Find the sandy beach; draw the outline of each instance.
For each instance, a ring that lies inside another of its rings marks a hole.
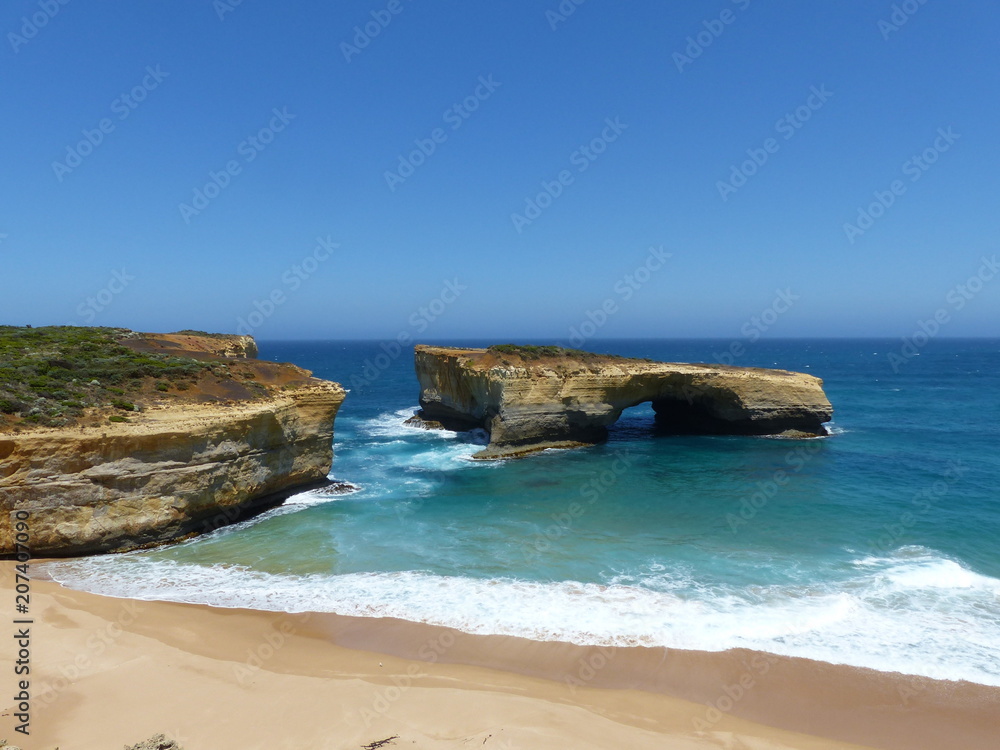
[[[162,731],[188,750],[308,748],[358,748],[396,735],[385,747],[440,748],[725,748],[745,750],[880,748],[916,750],[952,747],[967,750],[996,747],[1000,689],[908,677],[749,652],[705,653],[643,648],[603,649],[504,637],[486,637],[399,621],[306,614],[294,615],[109,598],[69,590],[47,580],[31,581],[31,681],[30,738],[15,732],[15,649],[3,651],[5,685],[0,736],[26,750],[100,750],[136,743]],[[13,609],[13,563],[4,563],[4,595]]]

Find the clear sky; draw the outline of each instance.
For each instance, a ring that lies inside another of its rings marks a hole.
[[[568,341],[574,329],[591,337],[908,336],[939,313],[942,336],[1000,335],[1000,274],[991,261],[1000,250],[1000,63],[1000,8],[994,0],[827,0],[583,1],[336,0],[186,0],[90,3],[79,0],[7,0],[0,10],[2,177],[0,184],[1,323],[120,325],[142,330],[199,329],[252,332],[260,338],[528,337]]]

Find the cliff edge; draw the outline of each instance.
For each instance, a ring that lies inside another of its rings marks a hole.
[[[5,368],[0,369],[0,403],[8,404],[0,424],[0,555],[15,554],[16,530],[24,530],[32,556],[62,556],[124,550],[212,530],[276,504],[293,492],[324,483],[331,467],[334,418],[346,393],[340,385],[311,377],[311,373],[295,366],[252,359],[257,350],[252,338],[187,332],[172,334],[140,334],[122,329],[4,329],[0,329]]]
[[[490,432],[490,445],[473,457],[483,459],[512,457],[550,447],[567,447],[595,444],[606,438],[608,426],[617,420],[625,408],[651,401],[659,425],[672,432],[698,434],[778,435],[807,437],[827,435],[824,423],[832,419],[832,408],[818,377],[781,370],[657,362],[599,355],[554,347],[498,346],[483,350],[419,345],[415,351],[415,367],[421,390],[417,423],[460,430],[481,427]]]

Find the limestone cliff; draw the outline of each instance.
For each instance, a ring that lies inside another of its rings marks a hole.
[[[496,347],[488,350],[416,346],[415,362],[420,388],[420,419],[439,422],[450,429],[485,428],[490,434],[490,445],[477,458],[504,458],[548,447],[582,445],[600,442],[625,408],[651,401],[659,423],[667,430],[685,433],[809,436],[827,435],[824,423],[832,419],[832,408],[822,388],[822,381],[814,376],[781,370],[654,362],[535,347]]]
[[[154,390],[134,384],[136,408],[126,417],[101,417],[101,408],[88,409],[87,417],[68,427],[0,428],[0,555],[13,553],[12,517],[27,512],[31,554],[41,556],[62,556],[127,549],[215,529],[278,502],[292,492],[324,482],[331,468],[333,421],[346,392],[339,384],[310,377],[310,373],[294,366],[245,359],[257,349],[250,338],[186,336],[181,348],[172,346],[171,338],[142,334],[142,352],[156,351],[158,339],[175,356],[194,356],[208,368],[191,376],[191,382]],[[225,365],[223,355],[242,358]]]

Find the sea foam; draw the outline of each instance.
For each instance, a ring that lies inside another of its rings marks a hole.
[[[713,651],[742,648],[941,679],[964,680],[1000,686],[1000,580],[984,576],[930,550],[904,550],[884,558],[857,558],[852,574],[835,583],[744,587],[700,585],[689,571],[651,570],[636,583],[539,582],[500,578],[476,579],[411,571],[298,576],[272,574],[237,566],[185,564],[130,554],[44,564],[45,571],[63,585],[105,595],[287,612],[320,611],[356,616],[391,617],[451,627],[475,634],[495,634],[596,645],[664,647]]]

